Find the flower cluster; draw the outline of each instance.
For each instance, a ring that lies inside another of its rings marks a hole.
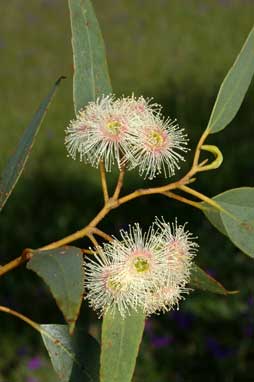
[[[185,286],[189,283],[192,261],[198,247],[189,231],[185,231],[185,226],[178,226],[177,221],[171,225],[163,220],[157,219],[147,233],[143,234],[139,224],[136,224],[127,231],[121,231],[121,240],[115,239],[101,247],[97,248],[97,255],[92,259],[88,259],[85,264],[85,276],[87,293],[86,298],[91,306],[102,315],[109,310],[114,314],[116,308],[123,317],[132,310],[142,310],[148,316],[152,314],[171,310],[174,306],[178,306],[179,300],[191,290]]]
[[[164,119],[161,114],[161,106],[141,96],[137,98],[133,95],[129,97],[116,98],[112,95],[108,95],[97,99],[96,102],[91,102],[83,109],[78,114],[76,119],[71,121],[66,130],[66,137],[65,141],[68,152],[75,160],[78,155],[79,159],[97,168],[101,160],[104,162],[107,171],[111,171],[112,165],[117,164],[119,168],[124,165],[129,169],[138,168],[140,174],[150,179],[163,172],[166,177],[174,175],[176,169],[180,169],[179,162],[185,158],[180,154],[189,150],[186,147],[188,140],[182,129],[180,129],[175,120],[168,119]]]

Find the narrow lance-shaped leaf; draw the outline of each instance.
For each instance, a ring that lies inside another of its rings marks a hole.
[[[190,285],[192,287],[195,289],[199,289],[210,292],[224,295],[236,293],[235,291],[230,291],[226,290],[222,284],[212,277],[199,267],[195,264],[194,264],[192,268],[191,278]]]
[[[254,71],[254,29],[253,27],[237,58],[221,85],[207,128],[213,134],[222,130],[232,121],[239,109],[250,84]]]
[[[217,211],[212,207],[206,207],[203,211],[205,215],[212,224],[221,231],[221,227],[228,237],[238,248],[249,256],[254,257],[254,188],[250,187],[243,187],[229,190],[212,198],[223,207],[226,212]]]
[[[144,329],[145,317],[144,313],[133,312],[128,316],[123,319],[118,311],[116,313],[113,317],[110,312],[106,313],[103,319],[102,332],[101,366],[100,371],[100,382],[131,382],[134,371],[137,356]]]
[[[56,82],[50,92],[41,104],[38,110],[34,116],[31,122],[27,128],[24,132],[18,145],[17,149],[15,153],[9,160],[6,166],[0,179],[0,211],[1,211],[14,188],[24,168],[31,151],[33,145],[38,132],[49,105],[51,102],[58,86],[60,82],[64,77],[60,77]]]
[[[84,281],[83,260],[82,253],[79,248],[71,247],[63,247],[58,249],[43,251],[34,251],[34,255],[28,263],[27,268],[37,273],[49,287],[51,292],[54,297],[59,308],[62,312],[66,321],[70,326],[71,333],[75,327],[75,323],[78,317],[83,296],[84,286]]]
[[[70,15],[71,19],[72,40],[74,68],[73,89],[74,105],[76,113],[90,101],[94,101],[99,96],[108,94],[112,92],[108,71],[105,51],[104,42],[97,19],[90,0],[69,0]]]
[[[99,382],[99,346],[95,339],[87,334],[84,330],[77,328],[73,337],[69,335],[69,334],[67,325],[55,325],[51,324],[49,325],[41,325],[41,334],[43,341],[51,359],[52,364],[61,381],[66,382]]]

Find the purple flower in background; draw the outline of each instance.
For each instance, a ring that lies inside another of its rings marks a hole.
[[[250,307],[252,307],[254,304],[254,296],[252,295],[251,294],[248,298],[247,303],[249,306]]]
[[[149,338],[149,340],[153,348],[159,349],[165,347],[169,345],[173,342],[173,337],[168,335],[156,335],[156,334],[153,327],[153,322],[151,319],[147,319],[145,322],[145,331],[147,334]]]
[[[159,349],[165,347],[169,345],[173,342],[173,337],[166,335],[164,336],[153,336],[151,340],[151,345],[155,348]]]
[[[180,329],[185,330],[191,327],[194,317],[192,314],[178,311],[171,311],[173,312],[169,315],[169,319],[171,319],[175,321]]]
[[[254,333],[254,325],[250,323],[248,324],[243,328],[243,332],[245,337],[252,337]]]
[[[36,356],[32,358],[28,361],[27,367],[31,370],[35,370],[41,367],[42,365],[42,361],[40,357],[38,356]]]
[[[22,346],[18,348],[16,352],[19,357],[23,357],[27,355],[29,351],[27,346]]]
[[[209,351],[215,358],[218,358],[222,359],[230,357],[234,355],[235,354],[235,350],[232,349],[222,345],[214,338],[212,337],[207,337],[206,344]]]

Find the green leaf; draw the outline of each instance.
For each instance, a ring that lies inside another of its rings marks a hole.
[[[73,337],[69,335],[69,334],[67,325],[52,325],[41,325],[41,334],[43,341],[51,359],[51,361],[55,371],[63,382],[99,382],[99,346],[95,339],[87,334],[84,330],[77,328]]]
[[[103,38],[100,29],[97,19],[90,0],[69,0],[69,4],[71,21],[74,68],[73,89],[74,105],[76,114],[82,108],[90,101],[94,101],[98,97],[104,94],[106,95],[112,92],[108,71]]]
[[[132,380],[132,376],[134,372],[136,360],[144,329],[145,317],[144,313],[131,312],[130,316],[123,319],[117,310],[116,313],[113,317],[109,311],[104,315],[102,329],[102,344],[101,357],[100,382],[129,382]]]
[[[211,223],[213,225],[217,228],[216,229],[224,235],[227,236],[227,233],[220,214],[220,211],[212,207],[206,203],[204,202],[201,203],[203,207],[202,211]]]
[[[226,213],[219,211],[217,211],[212,207],[204,209],[204,212],[209,221],[218,229],[218,225],[216,222],[220,221],[226,234],[229,238],[238,248],[249,256],[254,257],[254,188],[248,187],[243,187],[229,190],[214,197],[213,199],[225,209]],[[216,219],[213,218],[217,215]]]
[[[24,168],[33,146],[34,142],[39,130],[44,117],[52,100],[58,86],[61,81],[64,77],[60,77],[56,82],[50,92],[41,104],[40,106],[26,130],[24,132],[18,145],[17,149],[15,153],[9,160],[6,166],[0,179],[0,211],[1,211],[14,188]]]
[[[215,133],[222,130],[232,121],[239,109],[250,84],[254,71],[254,29],[253,27],[236,60],[222,83],[207,127],[210,131],[210,133]]]
[[[223,285],[216,280],[195,264],[194,264],[192,268],[191,278],[190,285],[192,287],[195,289],[199,289],[210,292],[218,294],[222,294],[224,295],[236,293],[235,291],[229,291],[225,289]]]
[[[70,326],[70,332],[73,331],[80,309],[83,297],[84,285],[84,281],[83,260],[82,253],[79,248],[71,247],[62,247],[57,249],[44,251],[34,251],[33,256],[27,265],[27,268],[37,273],[49,287],[51,292],[54,297],[59,308],[64,315],[66,321]]]

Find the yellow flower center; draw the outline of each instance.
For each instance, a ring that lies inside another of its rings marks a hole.
[[[106,124],[106,128],[109,130],[112,135],[118,135],[120,131],[121,127],[121,123],[117,121],[111,121]]]
[[[160,132],[154,130],[149,133],[149,137],[148,137],[150,144],[154,147],[158,147],[162,146],[162,145],[164,142],[164,138]]]
[[[134,262],[134,266],[137,272],[140,273],[146,272],[148,271],[150,267],[149,262],[145,259],[141,257],[136,257],[138,258],[135,258]]]
[[[109,278],[107,282],[107,287],[113,292],[118,292],[121,288],[121,283],[111,278]]]

